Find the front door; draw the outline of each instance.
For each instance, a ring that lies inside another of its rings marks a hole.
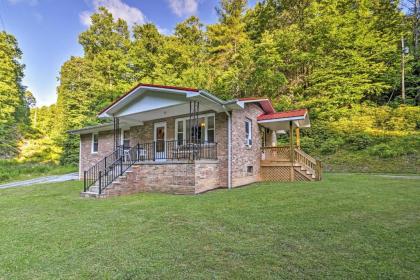
[[[163,123],[155,123],[154,126],[154,131],[155,159],[158,160],[165,160],[166,158],[166,122],[161,122]]]

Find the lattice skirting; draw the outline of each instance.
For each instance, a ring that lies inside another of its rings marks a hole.
[[[264,181],[291,181],[291,176],[290,167],[286,166],[262,166],[261,169],[261,179]]]
[[[291,181],[291,170],[290,166],[262,166],[261,169],[261,180],[264,181]],[[310,180],[298,171],[294,169],[294,173],[295,181],[307,181]]]

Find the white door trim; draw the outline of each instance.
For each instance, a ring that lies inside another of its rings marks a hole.
[[[155,148],[155,158],[162,158],[159,160],[165,160],[166,156],[165,152],[166,150],[167,132],[167,125],[166,121],[164,122],[154,123],[154,129],[153,136]],[[156,140],[157,142],[156,136],[156,132],[158,127],[164,127],[164,152],[159,152],[161,153],[156,152]]]

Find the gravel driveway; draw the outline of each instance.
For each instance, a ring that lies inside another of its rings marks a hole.
[[[22,181],[19,181],[3,184],[0,185],[0,189],[4,189],[14,187],[22,187],[27,186],[44,183],[63,182],[65,181],[78,180],[78,173],[68,173],[70,174],[56,175],[48,176],[31,179]]]

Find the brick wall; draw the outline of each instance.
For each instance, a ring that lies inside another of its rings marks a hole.
[[[80,135],[80,166],[80,178],[84,177],[83,176],[83,171],[94,165],[99,161],[109,154],[113,151],[114,140],[112,131],[107,131],[103,132],[98,132],[98,153],[91,153],[92,143],[92,133]]]
[[[258,105],[252,104],[246,104],[244,110],[234,110],[232,113],[232,186],[234,187],[252,183],[260,180],[260,169],[261,147],[261,139],[260,130],[257,121],[257,116],[263,113],[263,111]],[[245,121],[247,118],[251,120],[252,124],[252,146],[247,146],[245,138]],[[247,172],[247,166],[252,166],[253,170],[251,174]]]
[[[119,180],[113,183],[104,190],[104,196],[112,196],[130,194],[141,192],[157,192],[177,194],[195,194],[220,187],[219,186],[218,172],[217,174],[218,165],[217,161],[204,161],[172,163],[168,162],[154,163],[150,164],[146,163],[135,164],[130,171],[126,172],[126,178],[123,180]]]
[[[228,187],[228,119],[226,113],[219,113],[215,115],[215,120],[216,136],[215,141],[218,143],[217,152],[219,164],[217,172],[219,180],[218,184],[220,188],[221,187]]]

